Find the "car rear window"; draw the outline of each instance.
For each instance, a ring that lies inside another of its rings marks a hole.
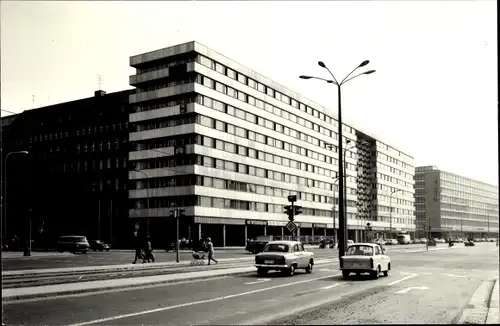
[[[368,256],[372,256],[373,254],[373,247],[369,246],[359,245],[352,245],[354,246],[350,246],[347,251],[347,255],[353,255]]]
[[[60,241],[79,242],[83,242],[86,241],[86,237],[82,236],[77,236],[75,237],[62,237],[61,236]]]
[[[263,252],[288,252],[289,250],[289,249],[288,245],[282,244],[267,244],[264,248]]]

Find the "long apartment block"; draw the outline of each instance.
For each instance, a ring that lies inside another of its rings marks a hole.
[[[196,42],[190,42],[130,57],[130,64],[136,71],[129,83],[136,88],[135,94],[130,95],[131,112],[129,117],[131,150],[129,157],[131,168],[129,175],[131,181],[129,218],[139,220],[148,219],[151,236],[169,240],[175,238],[175,222],[169,214],[173,208],[184,209],[186,215],[179,220],[181,237],[193,238],[210,236],[216,246],[244,245],[246,239],[261,235],[290,235],[285,226],[288,221],[284,211],[288,195],[297,194],[297,205],[303,206],[303,214],[296,216],[300,237],[332,236],[334,226],[338,229],[338,218],[333,221],[333,215],[338,213],[338,144],[336,108],[327,109],[244,66]],[[391,214],[393,230],[415,231],[413,157],[351,126],[343,125],[343,140],[346,151],[347,219],[349,238],[355,240],[363,239],[366,223],[370,222],[376,232],[389,231]]]
[[[463,237],[467,236],[478,237],[497,237],[499,230],[499,219],[498,186],[486,183],[439,169],[435,166],[422,166],[416,168],[415,182],[416,216],[417,230],[430,226],[433,236],[452,237]]]

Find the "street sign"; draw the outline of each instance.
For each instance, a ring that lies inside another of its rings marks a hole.
[[[295,195],[289,195],[288,197],[288,201],[293,203],[294,202],[298,201],[297,200],[297,196]]]
[[[290,232],[294,232],[297,228],[297,226],[293,221],[289,221],[286,225],[286,227]]]

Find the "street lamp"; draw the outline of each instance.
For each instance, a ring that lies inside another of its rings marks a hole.
[[[328,67],[321,61],[317,62],[319,66],[327,70],[333,79],[334,80],[328,80],[323,78],[303,75],[299,77],[302,79],[316,79],[324,81],[330,84],[336,84],[338,91],[338,136],[339,158],[339,204],[345,201],[343,190],[344,188],[344,182],[342,152],[342,121],[341,98],[341,86],[351,80],[361,75],[374,73],[376,70],[370,70],[351,77],[351,74],[359,68],[367,65],[370,61],[365,60],[348,74],[343,80],[339,83]],[[345,238],[346,228],[346,223],[344,213],[344,205],[339,205],[339,229],[341,229],[341,239],[339,239],[339,258],[345,254],[345,251],[347,239]]]
[[[148,189],[150,188],[146,188],[146,212],[144,220],[145,232],[146,237],[147,235],[147,234],[149,231],[148,210],[149,212],[149,202]],[[137,169],[132,170],[134,171],[143,174],[145,177],[147,182],[148,177],[146,173],[144,171]],[[148,186],[147,184],[146,186]]]
[[[5,173],[4,180],[4,185],[5,187],[4,194],[5,192],[4,199],[5,212],[4,219],[4,239],[7,239],[7,160],[10,155],[28,155],[29,153],[30,152],[24,150],[22,151],[18,151],[10,152],[6,155],[5,160],[4,169]]]
[[[391,192],[390,197],[390,230],[391,240],[393,236],[392,229],[392,197],[394,193],[402,191],[401,189],[395,189]]]
[[[334,177],[335,180],[333,184],[333,204],[332,209],[333,227],[333,241],[335,247],[336,241],[336,232],[335,213],[335,186],[337,182],[339,179],[338,175],[337,177]]]

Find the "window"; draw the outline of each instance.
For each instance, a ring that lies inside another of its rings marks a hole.
[[[199,63],[211,69],[214,69],[215,63],[210,59],[204,56],[200,55],[199,56]]]
[[[248,85],[249,86],[255,89],[256,87],[256,82],[253,80],[249,78],[247,79]]]
[[[213,99],[212,108],[221,112],[225,112],[225,105],[221,102],[214,100]]]
[[[223,65],[219,63],[215,63],[215,70],[220,73],[223,74],[225,74],[225,70],[226,70],[224,66]]]
[[[215,89],[219,92],[223,93],[224,95],[226,92],[226,86],[218,82],[216,82],[215,87]]]
[[[215,88],[214,87],[214,81],[211,79],[207,77],[203,76],[203,86],[205,86],[211,89]]]
[[[238,76],[237,80],[241,83],[246,84],[247,82],[247,77],[239,73],[238,72]]]
[[[200,115],[199,118],[199,124],[200,124],[207,127],[213,128],[214,126],[214,120],[211,118],[204,116]]]
[[[226,72],[228,77],[234,79],[236,79],[236,72],[233,70],[229,68],[226,68]]]

